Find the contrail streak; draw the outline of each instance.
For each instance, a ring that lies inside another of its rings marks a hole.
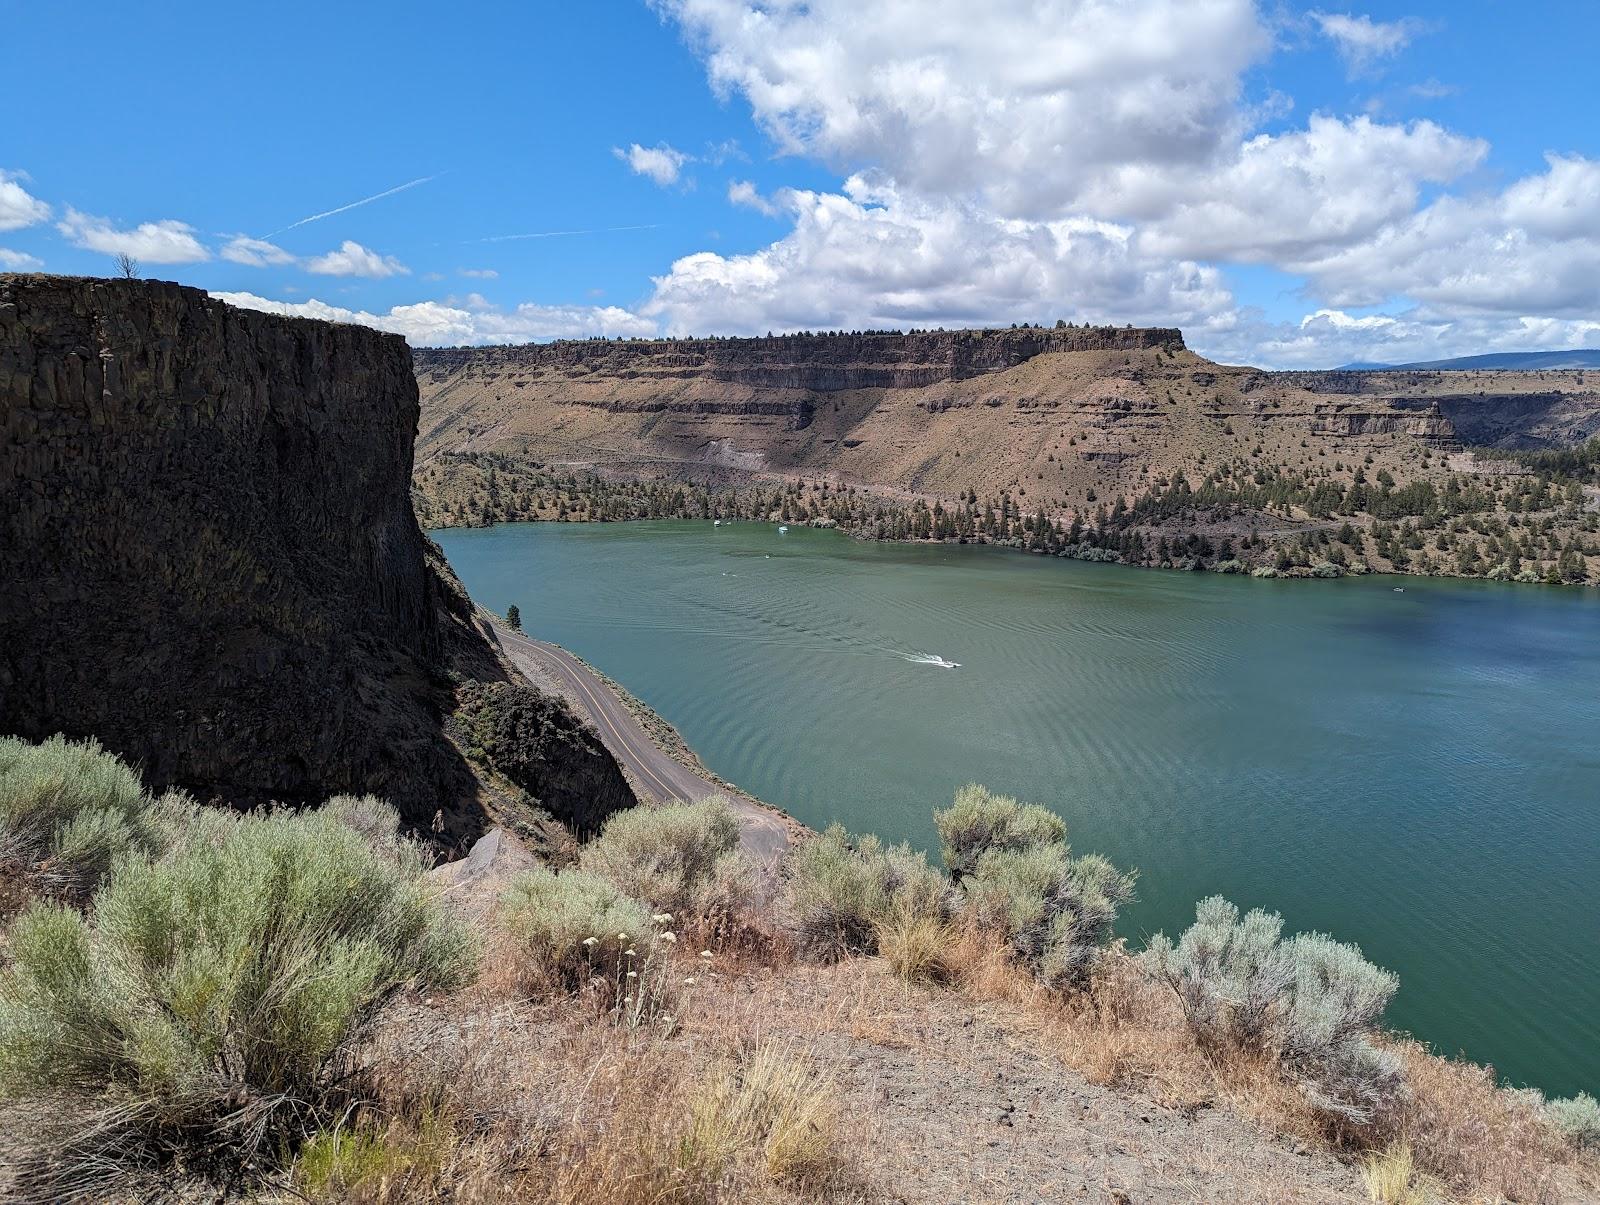
[[[303,218],[273,232],[265,237],[271,238],[288,230],[371,203],[434,180],[444,172],[426,177],[419,178],[351,203]]]
[[[661,224],[645,224],[592,229],[564,230],[494,236],[470,241],[482,243],[550,238],[557,237],[655,229]]]

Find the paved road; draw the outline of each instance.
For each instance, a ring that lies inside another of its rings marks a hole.
[[[480,611],[507,657],[536,681],[553,674],[562,680],[616,758],[632,772],[640,786],[661,801],[700,799],[723,790],[719,785],[687,768],[659,748],[625,705],[583,663],[559,647],[513,632],[489,613]],[[728,796],[742,823],[741,850],[759,864],[774,863],[790,845],[788,825],[780,815],[739,797]]]

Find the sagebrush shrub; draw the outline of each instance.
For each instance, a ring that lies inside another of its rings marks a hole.
[[[410,843],[401,836],[399,815],[395,808],[375,795],[360,796],[342,795],[332,797],[323,805],[321,812],[329,818],[344,825],[364,838],[373,849],[384,852],[395,852],[408,848]]]
[[[1569,1143],[1578,1149],[1600,1151],[1600,1103],[1589,1094],[1580,1092],[1575,1097],[1551,1100],[1544,1106],[1544,1116],[1551,1126]]]
[[[242,1167],[271,1156],[324,1116],[342,1077],[351,1073],[356,1048],[383,1001],[402,984],[451,987],[470,976],[475,954],[467,932],[437,901],[425,873],[427,859],[416,847],[376,853],[359,834],[326,812],[237,815],[204,809],[173,849],[154,860],[128,855],[119,858],[85,916],[55,905],[37,905],[20,915],[12,931],[13,965],[0,975],[0,1095],[64,1093],[81,1103],[82,1110],[62,1118],[64,1159],[53,1174],[68,1179],[119,1164],[185,1153]]]
[[[501,897],[502,922],[527,964],[523,969],[532,984],[554,990],[573,990],[594,978],[610,981],[628,949],[651,938],[653,920],[646,906],[600,875],[581,869],[555,871],[538,865],[516,876]]]
[[[1399,1059],[1371,1042],[1383,1013],[1398,987],[1398,977],[1368,962],[1357,948],[1317,932],[1281,939],[1282,917],[1255,909],[1241,918],[1237,908],[1219,895],[1197,904],[1196,922],[1174,943],[1163,935],[1155,937],[1141,959],[1146,969],[1169,985],[1180,1000],[1191,1027],[1203,1041],[1261,1049],[1273,1053],[1315,1106],[1351,1124],[1366,1124],[1402,1100],[1405,1092]]]
[[[978,859],[975,870],[962,882],[968,917],[981,929],[1001,934],[1014,952],[1048,988],[1065,989],[1083,987],[1100,952],[1109,944],[1119,908],[1133,898],[1134,875],[1121,872],[1099,854],[1073,858],[1066,844],[1049,844],[1020,849],[987,850]]]
[[[163,811],[183,806],[178,796],[159,801],[148,795],[135,772],[93,739],[72,741],[58,735],[35,745],[16,738],[0,738],[0,866],[7,864],[53,888],[88,892],[120,852],[156,850],[164,841]]]
[[[851,837],[836,823],[798,846],[787,858],[782,900],[792,919],[800,946],[814,956],[829,959],[852,953],[876,952],[878,926],[892,919],[924,917],[943,920],[949,907],[949,881],[906,843],[887,847],[875,836]]]
[[[757,893],[755,870],[738,851],[740,824],[727,800],[719,795],[696,802],[651,808],[636,807],[613,814],[600,835],[583,850],[579,866],[611,881],[622,893],[643,902],[656,911],[670,913],[681,924],[712,915],[730,915],[750,908]]]
[[[981,856],[988,851],[1022,851],[1036,846],[1062,844],[1066,837],[1066,825],[1060,818],[1038,805],[1022,805],[1012,797],[995,795],[981,785],[971,784],[958,791],[951,807],[934,813],[934,819],[941,843],[941,854],[950,874],[958,880],[974,872]]]

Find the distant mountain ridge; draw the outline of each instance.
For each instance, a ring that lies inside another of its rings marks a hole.
[[[1390,364],[1355,362],[1341,366],[1338,371],[1472,370],[1558,370],[1600,368],[1600,349],[1570,349],[1558,351],[1492,353],[1431,361]]]

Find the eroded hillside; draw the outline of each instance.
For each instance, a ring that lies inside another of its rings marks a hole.
[[[786,336],[766,339],[589,341],[505,348],[418,350],[415,358],[423,405],[416,496],[425,524],[444,526],[514,519],[697,516],[823,521],[876,537],[1013,540],[1041,551],[1083,551],[1136,563],[1336,574],[1345,567],[1583,581],[1600,573],[1593,464],[1562,473],[1462,453],[1463,444],[1514,451],[1574,447],[1600,430],[1600,374],[1585,371],[1273,373],[1212,363],[1187,350],[1177,330],[1060,327],[991,331]],[[726,491],[744,488],[755,496],[728,502]]]
[[[1253,370],[1217,366],[1186,350],[1178,331],[1068,328],[1058,331],[941,332],[927,335],[796,336],[765,340],[593,342],[415,353],[424,404],[419,459],[441,451],[508,451],[544,460],[707,482],[733,482],[765,476],[823,476],[838,482],[951,499],[971,490],[985,496],[1019,488],[1037,505],[1064,512],[1093,510],[1089,492],[1137,495],[1155,474],[1193,470],[1259,443],[1271,463],[1307,462],[1328,445],[1354,440],[1402,464],[1418,461],[1423,447],[1455,438],[1450,421],[1427,405],[1369,394],[1328,392],[1318,381],[1290,382]]]

